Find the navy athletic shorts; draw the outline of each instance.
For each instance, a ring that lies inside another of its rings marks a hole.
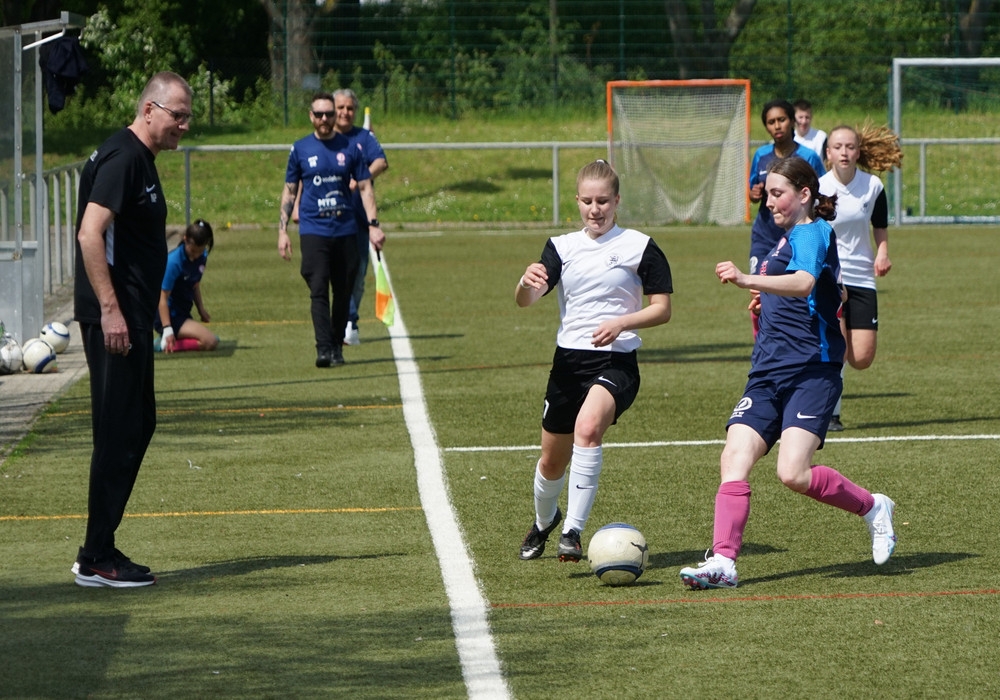
[[[763,438],[769,449],[777,442],[783,429],[797,427],[816,435],[821,439],[820,450],[823,445],[832,414],[842,390],[841,366],[835,364],[809,365],[776,381],[773,377],[751,377],[746,386],[743,396],[734,409],[727,423],[727,428],[735,423],[749,426]]]

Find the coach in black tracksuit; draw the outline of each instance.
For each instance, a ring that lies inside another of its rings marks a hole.
[[[176,149],[191,117],[191,91],[186,81],[174,73],[162,72],[150,79],[138,103],[134,122],[113,135],[92,154],[81,175],[77,225],[75,296],[75,317],[80,324],[90,376],[93,438],[86,537],[73,568],[78,585],[90,587],[131,587],[152,585],[156,580],[147,567],[136,564],[115,547],[115,536],[156,424],[153,361],[153,327],[167,255],[165,232],[167,209],[154,160],[159,151]]]

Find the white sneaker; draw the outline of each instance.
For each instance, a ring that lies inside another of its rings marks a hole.
[[[702,562],[696,567],[686,567],[680,571],[680,577],[683,583],[694,590],[713,588],[735,588],[738,584],[738,577],[735,566],[735,561],[724,556],[716,554]]]
[[[344,345],[360,345],[359,331],[358,328],[354,327],[349,321],[345,330]]]
[[[883,494],[873,494],[874,504],[872,508],[864,517],[869,529],[872,539],[872,552],[873,560],[876,565],[884,564],[894,552],[897,539],[894,533],[892,522],[895,505],[893,501]]]

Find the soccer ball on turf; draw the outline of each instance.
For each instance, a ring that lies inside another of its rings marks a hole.
[[[0,375],[5,374],[12,374],[21,371],[23,362],[22,349],[13,337],[9,335],[0,337]]]
[[[59,322],[50,322],[43,327],[39,336],[51,345],[57,354],[63,352],[68,347],[70,340],[70,333],[68,328],[63,324]]]
[[[34,338],[27,341],[22,348],[22,353],[24,366],[29,372],[39,374],[57,372],[56,352],[48,342],[39,338]]]
[[[593,572],[603,583],[612,586],[630,585],[642,574],[648,563],[648,549],[645,538],[639,530],[632,526],[624,523],[612,523],[601,528],[593,535],[587,550],[587,558]]]

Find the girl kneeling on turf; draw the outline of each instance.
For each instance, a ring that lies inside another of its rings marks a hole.
[[[201,323],[194,320],[191,315],[192,306],[196,306],[202,322],[209,323],[210,317],[204,306],[200,286],[209,253],[215,242],[211,225],[200,219],[190,225],[185,231],[182,242],[169,254],[161,290],[156,328],[161,334],[161,340],[157,347],[165,353],[192,350],[213,350],[218,346],[219,338]]]

